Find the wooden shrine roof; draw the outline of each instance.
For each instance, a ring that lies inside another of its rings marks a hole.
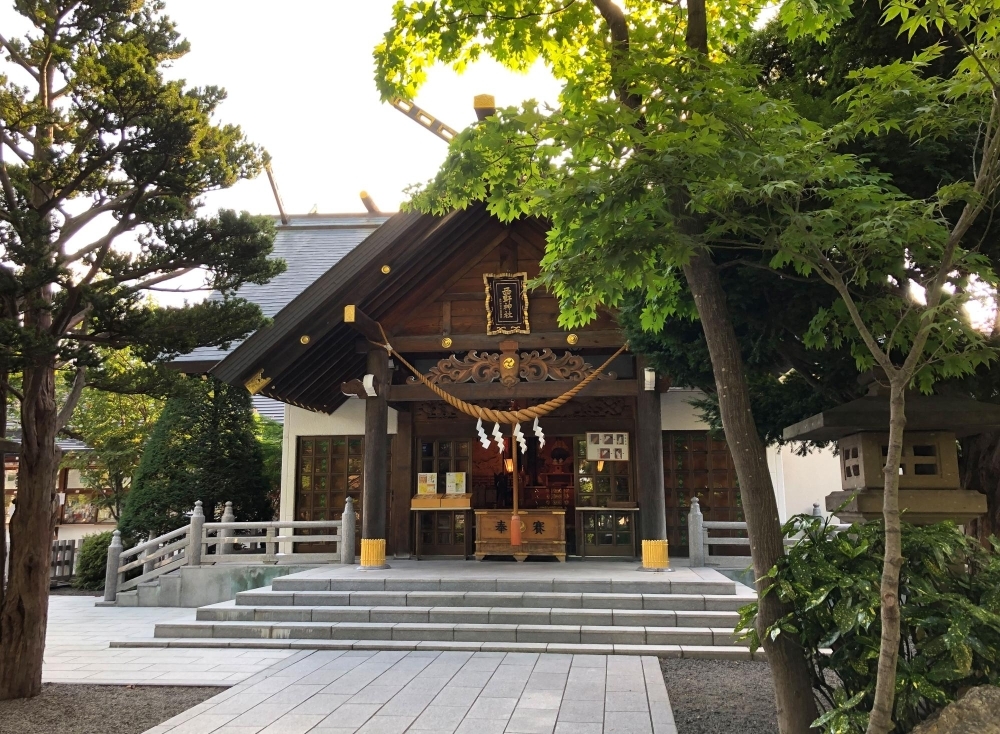
[[[231,384],[244,384],[256,377],[267,382],[258,393],[303,408],[331,413],[347,400],[340,390],[341,382],[364,374],[366,359],[357,331],[343,320],[344,305],[353,304],[384,325],[398,349],[405,352],[441,352],[440,333],[407,331],[405,322],[454,285],[466,270],[513,235],[537,254],[527,269],[536,271],[547,227],[546,223],[528,218],[508,225],[491,216],[481,204],[442,217],[405,212],[392,216],[275,315],[272,323],[252,335],[210,371]],[[580,347],[617,346],[621,342],[612,319],[603,319],[603,330],[581,330]],[[483,349],[498,339],[470,334],[456,335],[452,350]],[[530,347],[549,346],[566,348],[565,336],[552,331],[536,334],[533,328]]]

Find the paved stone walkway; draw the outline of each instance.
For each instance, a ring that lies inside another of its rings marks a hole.
[[[145,734],[399,734],[406,732],[445,734],[677,734],[659,663],[654,657],[439,651],[299,651],[221,694],[152,729]]]
[[[52,596],[49,603],[49,614],[42,682],[104,684],[187,685],[232,686],[293,655],[294,651],[285,649],[249,650],[209,648],[159,648],[147,649],[109,648],[110,640],[150,639],[156,623],[190,618],[193,610],[176,608],[122,608],[94,606],[95,598],[79,596]]]

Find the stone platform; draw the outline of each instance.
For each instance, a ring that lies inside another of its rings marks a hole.
[[[733,636],[739,608],[753,600],[753,591],[711,569],[683,568],[666,574],[639,571],[634,562],[486,563],[451,561],[395,561],[389,569],[371,572],[339,566],[315,569],[274,579],[271,586],[238,594],[234,601],[200,607],[191,620],[158,623],[153,639],[124,641],[121,646],[281,648],[285,649],[436,650],[618,654],[750,659],[750,650]]]

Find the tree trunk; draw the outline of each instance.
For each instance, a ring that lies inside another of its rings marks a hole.
[[[727,309],[726,299],[715,265],[708,254],[698,252],[683,269],[694,298],[709,350],[716,383],[721,420],[736,469],[751,547],[752,560],[759,593],[763,594],[770,582],[764,576],[783,555],[783,539],[776,500],[767,464],[765,448],[753,419],[741,352]],[[812,690],[810,673],[801,647],[790,635],[782,634],[772,641],[763,631],[790,610],[773,593],[760,598],[757,626],[774,681],[779,729],[782,734],[804,734],[818,715]]]
[[[0,497],[3,501],[3,518],[0,518],[0,610],[2,610],[6,584],[7,552],[6,507],[6,453],[0,448]],[[7,438],[7,393],[6,382],[9,374],[5,371],[0,371],[0,447]]]
[[[41,692],[42,663],[46,629],[51,547],[54,524],[54,499],[60,451],[55,445],[57,421],[54,356],[29,365],[23,372],[22,436],[18,475],[17,502],[10,525],[10,550],[8,583],[0,615],[0,700],[33,697]]]
[[[867,730],[868,734],[885,734],[893,729],[892,718],[900,637],[900,612],[898,595],[900,571],[902,564],[900,515],[898,494],[900,462],[905,421],[905,389],[907,382],[897,378],[890,381],[890,419],[887,457],[884,468],[883,515],[885,530],[885,551],[880,588],[882,628],[874,702]]]
[[[971,531],[985,547],[989,548],[989,539],[991,535],[1000,533],[1000,433],[992,432],[972,436],[962,439],[960,470],[962,489],[978,491],[986,495],[987,501],[987,513],[969,524]]]

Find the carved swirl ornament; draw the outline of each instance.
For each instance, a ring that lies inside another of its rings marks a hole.
[[[479,352],[473,350],[460,359],[455,355],[439,361],[425,376],[434,384],[455,384],[467,382],[484,383],[493,382],[501,378],[502,359],[511,360],[506,354]],[[521,381],[538,382],[549,380],[581,381],[594,372],[595,368],[582,357],[568,352],[559,357],[550,349],[521,352],[518,374]],[[598,380],[613,380],[618,377],[613,371],[596,376]],[[419,382],[414,376],[406,380],[412,384]]]

